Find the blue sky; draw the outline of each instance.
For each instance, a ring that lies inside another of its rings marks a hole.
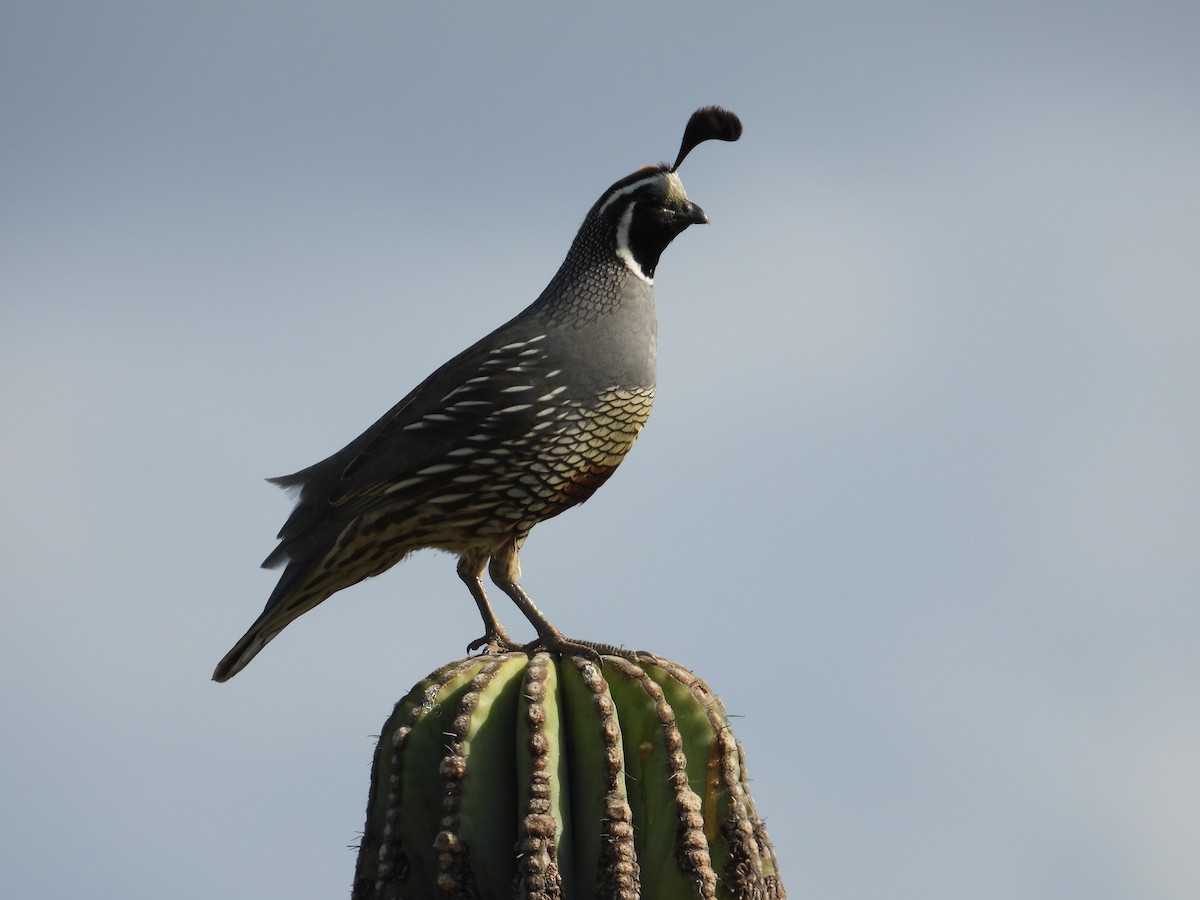
[[[0,881],[13,896],[331,897],[349,893],[374,734],[405,689],[477,636],[476,614],[447,557],[427,553],[305,615],[228,685],[209,683],[212,667],[261,609],[275,576],[257,569],[290,505],[261,478],[296,470],[342,446],[443,360],[530,302],[554,271],[585,212],[606,186],[641,165],[672,159],[689,112],[719,102],[744,118],[742,142],[699,147],[680,174],[713,225],[683,234],[659,267],[660,371],[656,412],[623,469],[588,505],[535,530],[523,555],[526,588],[565,633],[652,649],[693,667],[726,700],[793,898],[1191,898],[1200,895],[1200,522],[1200,253],[1200,10],[1187,3],[611,4],[586,11],[372,3],[7,4],[0,13],[0,492],[0,734]]]

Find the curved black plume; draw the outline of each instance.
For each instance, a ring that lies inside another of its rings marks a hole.
[[[687,123],[677,158],[671,170],[676,171],[689,152],[700,143],[712,139],[727,141],[737,141],[742,133],[742,125],[739,118],[733,112],[717,106],[709,106],[698,109],[694,112]]]

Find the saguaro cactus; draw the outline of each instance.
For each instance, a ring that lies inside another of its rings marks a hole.
[[[692,900],[786,897],[771,845],[748,792],[743,750],[729,728],[722,705],[706,684],[681,666],[662,660],[635,663],[618,656],[602,656],[602,666],[586,658],[513,653],[458,660],[431,674],[398,703],[384,727],[375,756],[365,831],[360,847],[353,900],[515,900],[582,900],[586,898]]]

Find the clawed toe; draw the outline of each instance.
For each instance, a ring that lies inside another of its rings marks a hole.
[[[581,657],[597,665],[602,665],[602,650],[588,642],[576,641],[558,635],[548,639],[540,637],[521,648],[528,656],[542,650],[562,657]]]
[[[495,631],[491,631],[472,641],[467,647],[468,654],[480,649],[486,654],[499,654],[524,649],[523,646],[513,641],[502,628]]]
[[[604,656],[613,656],[625,659],[633,663],[656,662],[657,657],[647,652],[630,650],[610,644],[585,640],[579,640],[568,638],[559,633],[542,636],[521,648],[527,655],[539,651],[546,651],[562,657],[580,657],[600,665]]]

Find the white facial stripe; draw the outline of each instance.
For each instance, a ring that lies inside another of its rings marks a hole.
[[[654,281],[644,273],[630,249],[629,240],[632,217],[637,202],[629,204],[623,213],[616,229],[616,252],[618,256],[635,275],[650,285]]]
[[[632,193],[653,182],[660,179],[664,173],[657,171],[622,188],[611,195],[600,208],[601,213],[606,211],[610,205],[620,198]]]

